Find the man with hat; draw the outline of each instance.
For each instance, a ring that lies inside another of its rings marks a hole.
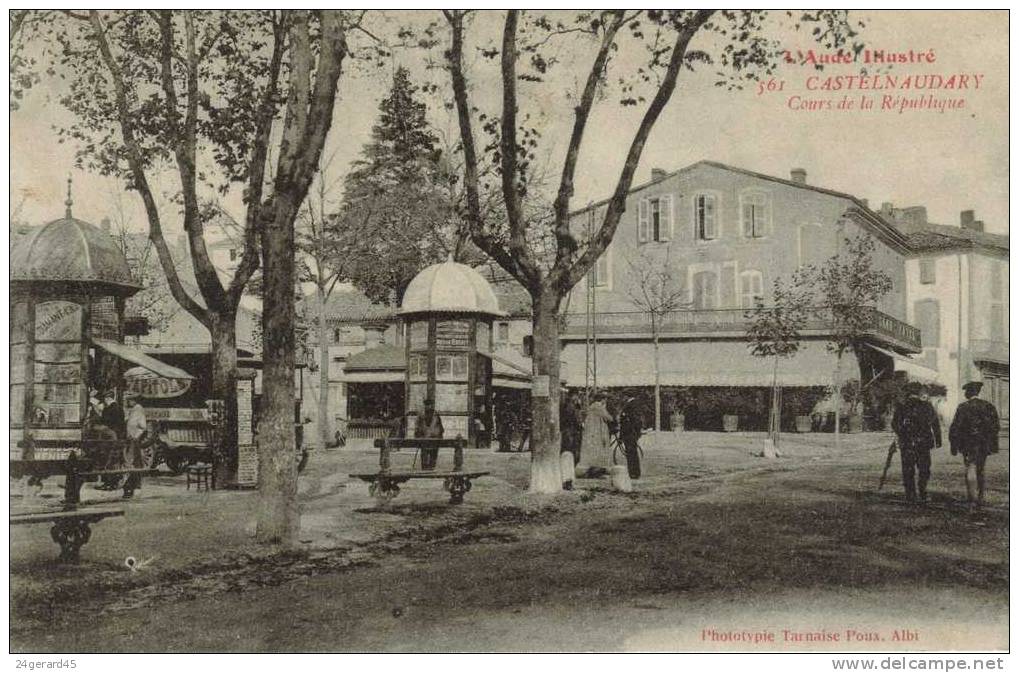
[[[425,399],[423,411],[419,412],[416,419],[414,433],[415,438],[437,439],[443,437],[444,429],[440,415],[435,410],[434,400],[430,397]],[[437,460],[438,448],[426,448],[421,450],[421,466],[423,470],[434,470]]]
[[[919,492],[919,502],[924,505],[927,501],[927,485],[930,475],[931,461],[930,452],[933,448],[942,446],[941,433],[938,417],[930,401],[922,397],[922,386],[917,382],[909,382],[906,386],[907,398],[898,405],[893,416],[892,425],[897,437],[901,459],[903,483],[907,499],[910,503],[916,502]]]
[[[983,384],[978,381],[969,381],[963,387],[966,400],[959,405],[949,431],[950,450],[952,455],[962,454],[966,471],[965,475],[968,500],[971,508],[983,507],[985,490],[984,469],[987,456],[998,451],[999,417],[994,405],[978,397]],[[974,500],[974,479],[977,493]]]
[[[618,418],[619,438],[624,450],[627,463],[628,473],[631,479],[639,479],[641,474],[639,439],[641,435],[644,422],[642,411],[636,398],[632,394],[626,398]]]

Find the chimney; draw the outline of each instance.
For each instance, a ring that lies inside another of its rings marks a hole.
[[[660,168],[652,168],[651,173],[651,177],[652,181],[656,182],[663,179],[667,176],[667,170]]]
[[[860,201],[865,208],[869,209],[869,200],[865,198],[861,199],[860,200]]]
[[[927,223],[927,212],[925,206],[912,206],[901,209],[895,212],[895,218],[899,228],[907,232],[915,231],[926,227]]]
[[[883,202],[879,211],[881,215],[890,218],[892,217],[894,206],[892,202]]]
[[[806,184],[807,173],[805,169],[801,168],[793,168],[790,172],[790,177],[791,181],[800,184]]]
[[[982,230],[982,222],[978,223],[975,219],[975,210],[965,210],[960,212],[960,225],[962,228],[980,231]]]
[[[101,227],[102,231],[108,234],[111,230],[111,223],[109,217],[104,217],[101,221]]]

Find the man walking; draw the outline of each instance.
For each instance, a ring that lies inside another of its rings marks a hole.
[[[971,509],[983,507],[985,490],[984,469],[987,456],[998,451],[999,418],[995,407],[990,403],[978,397],[983,384],[972,380],[963,386],[966,401],[959,405],[949,431],[950,450],[952,455],[962,454],[966,470],[965,475],[968,503]],[[976,497],[974,500],[974,480],[976,489]]]
[[[932,404],[921,396],[921,385],[916,382],[909,382],[906,387],[908,397],[897,407],[893,416],[892,426],[897,436],[901,459],[903,482],[908,502],[915,503],[919,491],[919,502],[924,505],[927,501],[927,485],[930,475],[931,461],[930,452],[933,448],[942,446],[940,424]]]
[[[626,400],[619,414],[619,438],[624,450],[627,462],[628,473],[631,479],[638,479],[641,475],[641,470],[638,441],[642,433],[643,415],[635,397],[629,396]]]

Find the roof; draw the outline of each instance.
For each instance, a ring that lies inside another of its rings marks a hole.
[[[505,314],[501,309],[491,286],[477,270],[470,266],[453,261],[452,257],[446,261],[428,266],[416,275],[405,291],[398,314],[449,312],[501,316]]]
[[[1008,254],[1009,248],[1009,236],[959,227],[929,223],[920,229],[907,235],[907,241],[912,249],[919,252],[965,249],[983,249]]]
[[[344,323],[387,322],[396,319],[396,309],[391,306],[374,303],[362,292],[354,288],[335,290],[325,302],[326,318],[326,323]],[[307,295],[303,300],[306,311],[306,319],[312,322],[316,320],[318,313],[319,300],[316,294]]]
[[[531,317],[532,302],[531,297],[524,286],[503,269],[493,262],[489,262],[477,268],[488,281],[497,299],[500,308],[510,317]]]
[[[383,344],[350,356],[346,362],[344,368],[345,372],[373,370],[406,370],[406,355],[404,349],[390,344]]]
[[[131,295],[141,289],[131,274],[126,257],[114,239],[108,234],[91,224],[71,217],[65,217],[35,228],[19,239],[11,253],[11,281],[42,282],[76,282],[110,286],[110,290],[117,294]]]
[[[709,160],[701,160],[695,163],[660,176],[644,183],[631,187],[628,194],[634,193],[683,173],[705,166],[782,184],[790,187],[812,191],[848,200],[855,206],[854,210],[864,218],[871,226],[876,227],[887,241],[903,248],[907,247],[906,238],[902,233],[878,213],[870,209],[866,202],[852,194],[753,171]],[[576,215],[606,204],[611,199],[604,199],[589,204],[583,208],[571,212],[571,215]]]

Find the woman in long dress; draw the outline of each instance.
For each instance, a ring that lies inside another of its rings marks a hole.
[[[606,408],[606,398],[603,393],[599,393],[588,407],[585,417],[581,449],[581,463],[577,467],[578,474],[589,474],[594,477],[606,473],[611,464],[611,439],[609,429],[609,424],[613,419]]]

